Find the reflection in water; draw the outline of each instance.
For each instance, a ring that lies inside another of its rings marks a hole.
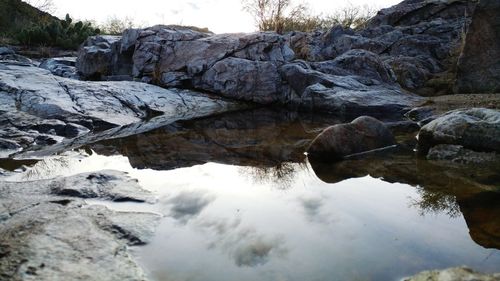
[[[397,149],[331,164],[309,162],[303,152],[312,138],[323,128],[338,121],[316,116],[305,118],[274,111],[253,110],[176,123],[151,132],[126,138],[95,143],[87,148],[97,152],[91,155],[71,153],[46,159],[26,171],[10,178],[16,180],[44,178],[103,169],[125,170],[144,187],[158,194],[159,202],[145,209],[165,215],[152,243],[135,251],[154,280],[230,281],[237,280],[392,280],[424,270],[466,264],[477,269],[491,272],[500,270],[500,226],[500,176],[495,166],[452,166],[415,157],[411,140]],[[114,203],[111,208],[142,208],[141,204],[127,205]]]

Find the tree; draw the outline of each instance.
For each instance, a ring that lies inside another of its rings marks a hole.
[[[137,27],[136,26],[133,19],[129,17],[121,18],[115,17],[117,16],[111,16],[113,17],[108,17],[106,21],[103,25],[100,26],[100,29],[103,34],[108,34],[115,35],[122,34],[124,30]]]
[[[290,6],[290,0],[242,0],[243,9],[251,14],[254,18],[256,22],[258,29],[264,31],[273,30],[279,33],[283,32],[283,26],[286,13],[287,10]]]
[[[53,2],[53,0],[25,0],[25,2],[38,9],[47,13],[52,14],[56,11],[56,8]]]

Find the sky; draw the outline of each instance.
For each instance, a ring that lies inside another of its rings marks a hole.
[[[191,25],[201,27],[208,27],[212,32],[219,33],[250,32],[256,29],[253,20],[250,15],[243,11],[240,0],[143,0],[139,1],[111,0],[53,0],[56,7],[55,14],[62,18],[68,12],[72,18],[80,20],[94,20],[99,23],[105,22],[110,17],[124,18],[128,17],[134,19],[134,22],[142,26],[149,26],[157,24],[174,24]],[[327,1],[321,0],[302,0],[309,5],[314,13],[321,13],[326,14],[334,12],[338,8],[349,4],[356,5],[369,5],[378,9],[391,6],[402,0],[331,0]]]

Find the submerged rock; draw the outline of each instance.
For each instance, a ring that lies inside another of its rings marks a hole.
[[[404,281],[467,281],[471,280],[482,281],[494,281],[500,279],[500,274],[484,274],[476,272],[469,268],[465,267],[458,267],[456,268],[451,268],[442,270],[426,271],[420,273],[416,275],[411,277],[403,278]]]
[[[426,155],[430,148],[439,144],[447,144],[460,145],[468,149],[479,151],[492,152],[500,152],[500,112],[496,110],[481,108],[474,108],[470,109],[457,110],[446,113],[422,127],[418,137],[419,143],[419,151]]]
[[[332,161],[339,160],[347,156],[390,146],[395,144],[394,137],[388,128],[381,122],[374,118],[366,116],[362,116],[347,124],[341,124],[332,126],[326,129],[314,139],[307,151],[310,158],[325,161]]]
[[[92,173],[51,180],[44,180],[28,182],[0,182],[0,275],[0,279],[5,280],[145,280],[146,276],[142,270],[130,256],[126,245],[139,245],[149,242],[160,217],[152,213],[114,212],[99,206],[89,206],[82,200],[79,192],[59,192],[55,190],[100,190],[95,194],[97,199],[105,200],[117,198],[109,195],[115,192],[122,198],[142,198],[151,196],[121,172],[104,171],[97,173]],[[94,178],[114,179],[110,182],[106,180],[96,182]]]
[[[472,150],[466,149],[462,146],[458,145],[451,145],[441,144],[435,146],[430,149],[427,155],[427,159],[432,160],[443,160],[467,164],[474,163],[478,164],[483,163],[494,162],[496,161],[500,163],[500,157],[494,152],[477,152]]]

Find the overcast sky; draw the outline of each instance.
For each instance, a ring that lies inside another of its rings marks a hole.
[[[68,12],[74,19],[85,19],[103,22],[112,15],[121,18],[128,17],[133,18],[135,22],[142,25],[167,24],[174,24],[191,25],[208,28],[217,33],[242,32],[255,31],[255,26],[251,17],[242,10],[240,0],[147,0],[135,1],[113,0],[54,0],[56,7],[56,15],[62,17]],[[363,5],[367,4],[373,7],[380,8],[387,7],[396,4],[402,0],[327,0],[302,0],[309,4],[315,13],[327,14],[333,12],[336,8],[344,6],[350,3],[354,5]]]

